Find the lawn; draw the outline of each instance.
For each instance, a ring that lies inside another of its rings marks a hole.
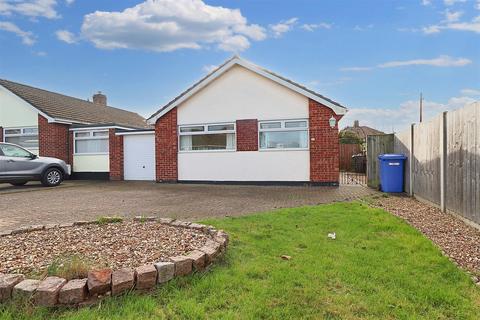
[[[11,304],[0,307],[1,319],[38,319],[49,318],[72,319],[288,319],[296,318],[345,319],[477,319],[480,312],[480,292],[466,274],[445,258],[431,242],[401,220],[380,209],[373,209],[364,204],[354,202],[280,210],[242,217],[211,220],[207,222],[230,233],[231,241],[227,256],[207,272],[172,281],[150,295],[133,293],[122,297],[109,299],[96,306],[77,310],[61,309],[50,311],[45,309],[19,308]],[[335,231],[337,240],[327,239],[327,233]],[[280,255],[291,255],[291,260],[281,260]]]

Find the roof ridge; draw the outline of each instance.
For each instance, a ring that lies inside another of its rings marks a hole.
[[[99,105],[91,101],[68,95],[55,92],[41,88],[35,87],[30,85],[17,82],[5,79],[0,79],[0,85],[2,81],[8,82],[13,84],[22,86],[30,88],[59,96],[77,100],[82,102],[91,104],[92,105]],[[125,112],[127,112],[139,115],[138,113],[120,108],[107,105],[102,106],[104,107],[114,109]]]

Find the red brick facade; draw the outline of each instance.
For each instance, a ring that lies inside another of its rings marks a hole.
[[[3,127],[0,127],[0,142],[3,142]]]
[[[39,143],[39,152],[40,156],[45,156],[58,158],[63,160],[70,164],[71,154],[73,151],[73,147],[70,143],[69,134],[69,125],[56,123],[48,123],[47,119],[40,115],[38,115]]]
[[[237,151],[258,151],[258,123],[257,119],[246,119],[242,120],[236,120],[236,129]]]
[[[156,121],[155,128],[155,144],[156,166],[156,180],[159,182],[176,182],[178,179],[178,149],[177,126],[177,108],[174,108]]]
[[[338,122],[342,116],[337,115],[329,108],[313,100],[309,99],[309,123],[310,145],[310,181],[313,183],[338,183],[339,179],[339,151],[338,128]],[[333,116],[337,119],[337,125],[332,129],[329,124],[329,119]]]
[[[123,180],[124,176],[124,151],[123,136],[115,136],[115,129],[109,129],[109,151],[110,173],[110,180]]]

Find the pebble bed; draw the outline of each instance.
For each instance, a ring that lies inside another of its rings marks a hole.
[[[0,237],[0,273],[17,273],[30,274],[34,272],[42,272],[58,258],[75,255],[85,258],[88,263],[96,267],[107,267],[113,269],[137,266],[167,259],[172,256],[181,255],[204,246],[209,238],[205,233],[194,229],[171,226],[154,221],[124,221],[119,223],[97,224],[89,224],[59,228],[58,227]]]

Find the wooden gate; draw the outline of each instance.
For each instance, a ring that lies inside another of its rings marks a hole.
[[[340,144],[339,163],[340,175],[339,179],[341,184],[355,184],[366,185],[366,158],[364,153],[360,144]]]

